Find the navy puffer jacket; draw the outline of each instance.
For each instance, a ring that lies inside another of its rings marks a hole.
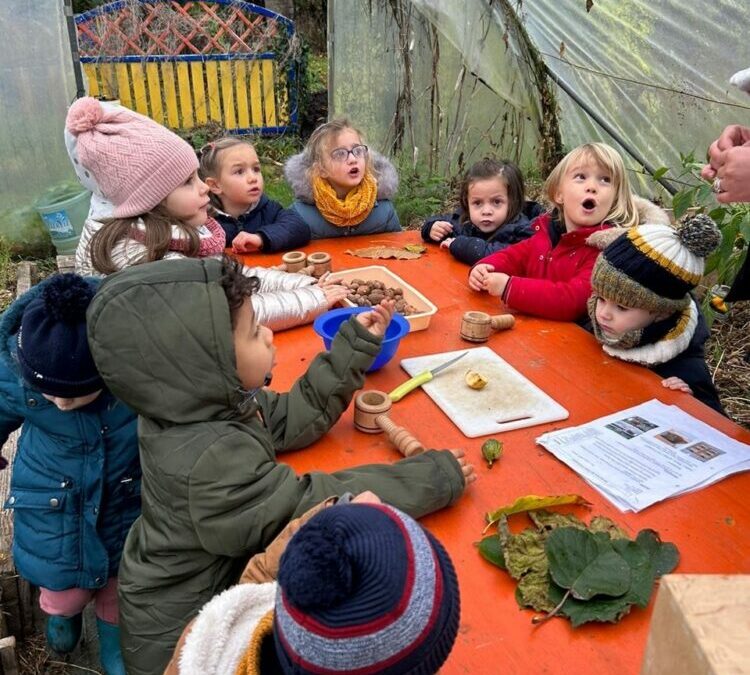
[[[16,336],[25,306],[43,292],[44,281],[18,299],[0,318],[0,443],[4,443],[11,432],[23,425],[13,466],[10,492],[4,508],[14,509],[13,558],[20,575],[35,585],[56,591],[74,588],[96,589],[105,586],[109,577],[117,575],[123,545],[129,528],[140,512],[140,468],[135,414],[105,390],[93,403],[73,411],[63,412],[22,381],[16,366]]]

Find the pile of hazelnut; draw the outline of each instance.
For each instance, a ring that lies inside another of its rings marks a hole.
[[[399,287],[392,288],[386,287],[384,283],[380,281],[369,281],[358,279],[353,279],[349,283],[343,282],[343,284],[349,291],[347,298],[349,301],[358,306],[373,306],[379,304],[383,299],[390,298],[395,301],[395,311],[406,316],[420,312],[417,308],[406,302],[403,296],[403,290]]]

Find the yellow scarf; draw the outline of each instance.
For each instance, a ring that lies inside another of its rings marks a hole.
[[[343,200],[338,198],[334,189],[328,181],[315,175],[312,182],[313,198],[318,209],[325,220],[337,226],[344,227],[357,225],[364,221],[373,209],[377,193],[377,181],[371,173],[367,170],[361,183],[349,192]]]
[[[248,646],[241,659],[235,671],[235,675],[255,675],[260,673],[261,659],[261,646],[264,639],[272,639],[273,629],[273,622],[274,614],[272,609],[262,618],[255,627]]]

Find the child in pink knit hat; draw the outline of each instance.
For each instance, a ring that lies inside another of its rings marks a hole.
[[[76,153],[72,156],[78,173],[94,181],[102,195],[113,204],[112,218],[87,219],[76,253],[76,270],[83,275],[106,275],[132,265],[170,258],[221,256],[226,245],[224,229],[208,214],[209,199],[207,186],[198,176],[198,160],[190,145],[171,131],[144,116],[125,108],[106,108],[93,97],[78,99],[71,107],[66,118],[66,129],[75,139]],[[259,322],[275,330],[306,323],[344,298],[347,290],[323,278],[318,284],[312,277],[255,267],[246,272],[261,279],[260,293],[253,296],[253,306]]]

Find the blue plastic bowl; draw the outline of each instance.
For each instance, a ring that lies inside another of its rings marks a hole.
[[[395,313],[387,329],[380,350],[373,363],[367,372],[372,372],[378,370],[389,362],[395,354],[401,340],[409,331],[410,327],[408,321],[402,316]],[[340,325],[352,315],[372,310],[372,307],[346,307],[329,311],[317,317],[314,322],[313,327],[317,334],[322,337],[326,349],[330,350],[333,338],[338,331]]]

